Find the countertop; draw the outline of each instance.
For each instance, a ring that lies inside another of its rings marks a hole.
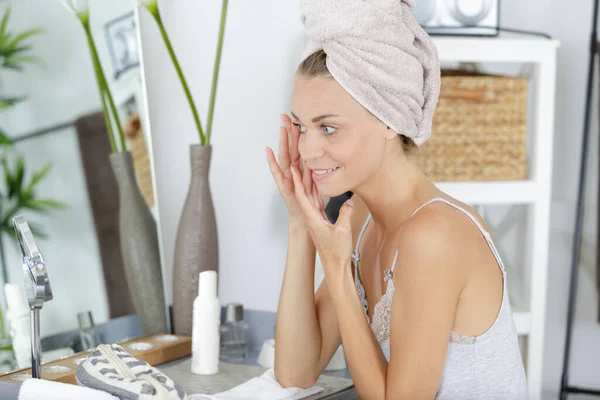
[[[191,362],[191,356],[156,366],[162,372],[181,385],[188,395],[197,393],[212,394],[228,390],[254,377],[259,376],[267,370],[257,364],[257,360],[259,352],[256,348],[249,351],[249,357],[245,360],[237,362],[221,362],[218,374],[210,376],[203,376],[192,374],[190,370]],[[322,393],[305,398],[307,400],[325,399],[332,400],[359,400],[358,396],[350,378],[348,369],[340,371],[325,371],[317,383],[317,385],[325,389]]]

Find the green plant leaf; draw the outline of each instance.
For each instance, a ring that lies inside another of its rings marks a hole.
[[[14,195],[19,196],[22,191],[22,187],[25,173],[25,164],[23,156],[18,156],[16,164],[16,169],[14,177],[12,190]]]
[[[23,192],[27,194],[32,193],[33,190],[36,185],[51,171],[52,167],[49,163],[42,169],[34,173],[31,179],[31,180]]]
[[[17,214],[20,208],[22,208],[20,204],[14,204],[3,216],[3,218],[1,223],[2,225],[6,224],[7,226],[10,225],[12,226],[12,222],[11,220],[13,216]]]
[[[0,44],[0,57],[3,60],[1,66],[4,68],[8,68],[13,69],[19,71],[23,71],[25,63],[35,63],[37,59],[36,57],[24,53],[29,50],[29,47],[25,47],[16,49],[14,51],[9,49],[2,49]]]
[[[5,12],[0,23],[0,53],[1,67],[21,71],[23,70],[25,64],[30,63],[37,63],[38,59],[29,54],[33,46],[24,43],[33,36],[43,33],[43,29],[37,28],[31,29],[18,33],[12,33],[8,31],[8,25],[9,17],[11,12],[9,7]]]
[[[11,7],[9,5],[6,10],[4,14],[0,23],[0,39],[5,37],[6,35],[7,37],[6,32],[7,26],[11,11]]]
[[[5,156],[2,160],[2,165],[4,169],[5,177],[5,181],[6,187],[8,191],[7,198],[9,199],[16,198],[20,199],[22,192],[22,185],[25,172],[25,165],[23,157],[19,156],[16,161],[14,171],[9,165]]]
[[[29,56],[26,55],[22,56],[12,56],[4,60],[3,67],[5,68],[9,68],[14,70],[21,71],[24,69],[23,65],[28,63],[31,64],[36,64],[42,66],[46,66],[40,58],[35,56]]]
[[[6,190],[8,191],[7,194],[7,199],[11,199],[11,189],[13,186],[13,178],[12,173],[8,165],[8,162],[5,156],[1,160],[2,167],[4,172],[5,184]]]
[[[48,199],[30,199],[23,204],[24,208],[25,208],[39,212],[44,212],[49,211],[53,209],[65,209],[68,207],[63,203]]]
[[[0,146],[8,146],[12,145],[12,141],[0,127]]]
[[[12,97],[8,98],[0,98],[0,111],[8,108],[11,107],[16,104],[25,100],[25,97]]]
[[[28,45],[19,47],[9,47],[8,44],[4,43],[0,43],[0,55],[2,55],[5,57],[9,57],[15,54],[22,53],[31,50],[32,46]]]
[[[3,232],[10,235],[14,235],[14,229],[12,225],[4,222],[0,225],[0,232]]]
[[[11,49],[13,48],[17,48],[18,45],[22,42],[33,36],[43,33],[43,29],[39,28],[34,28],[36,29],[31,29],[29,30],[16,35],[9,43],[8,41],[7,47]],[[31,46],[26,46],[27,50]]]

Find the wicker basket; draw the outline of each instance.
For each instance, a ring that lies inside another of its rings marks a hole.
[[[418,149],[415,155],[416,160],[427,176],[434,181],[476,181],[521,180],[527,177],[527,159],[526,155],[528,86],[527,78],[490,75],[456,70],[443,70],[442,75],[441,94],[434,117],[431,139]]]

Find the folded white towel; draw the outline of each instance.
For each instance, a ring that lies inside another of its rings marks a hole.
[[[297,388],[283,388],[276,380],[273,369],[269,369],[261,376],[251,379],[244,383],[227,391],[214,395],[194,394],[189,396],[189,400],[300,400],[323,391],[323,387],[315,386],[307,389]]]
[[[300,0],[302,19],[309,37],[304,57],[321,49],[327,54],[327,67],[334,79],[359,103],[397,133],[411,137],[419,147],[430,137],[432,121],[439,95],[441,81],[439,60],[437,50],[429,35],[418,25],[411,12],[416,0]]]
[[[105,400],[118,400],[118,398],[105,392],[80,386],[41,379],[35,379],[31,378],[24,381],[19,392],[18,400]]]

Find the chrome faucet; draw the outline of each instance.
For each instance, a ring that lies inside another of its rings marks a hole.
[[[40,252],[34,239],[33,234],[27,222],[24,217],[19,215],[13,218],[13,225],[22,255],[23,270],[25,282],[25,289],[31,313],[32,367],[32,378],[41,378],[41,350],[40,323],[39,312],[45,302],[52,300],[53,296],[46,267]]]

